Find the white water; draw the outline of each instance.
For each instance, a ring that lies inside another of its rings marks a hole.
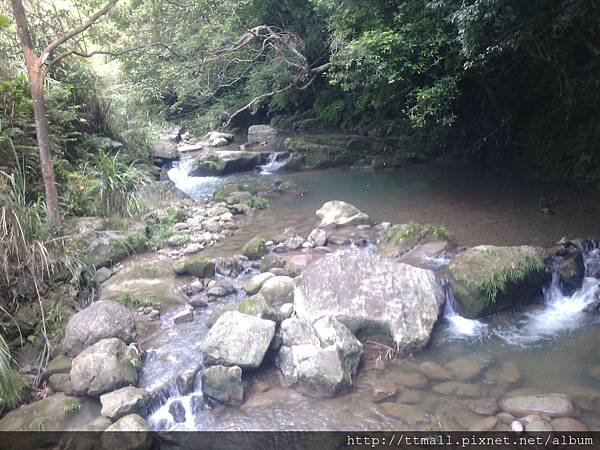
[[[590,277],[584,278],[582,286],[570,296],[562,295],[558,274],[554,272],[551,283],[543,290],[543,305],[521,314],[515,312],[513,324],[506,326],[499,326],[489,331],[489,326],[481,321],[467,319],[459,315],[456,310],[456,302],[450,287],[446,286],[446,294],[447,298],[444,316],[449,324],[449,330],[453,338],[459,338],[479,336],[483,337],[487,334],[493,334],[508,344],[523,347],[527,347],[552,338],[560,334],[569,332],[581,327],[585,322],[584,308],[595,300],[600,290],[600,283],[598,279]],[[593,250],[584,255],[585,266],[597,265],[600,256],[598,250]]]
[[[281,160],[278,160],[280,153],[274,153],[269,154],[267,162],[264,164],[259,166],[259,173],[263,175],[268,175],[272,174],[276,172],[286,165],[289,160],[289,158]]]
[[[211,192],[215,190],[222,181],[220,177],[192,177],[188,175],[193,168],[193,158],[187,158],[179,161],[175,161],[172,168],[168,170],[167,174],[169,178],[175,185],[179,189],[190,196],[199,197],[208,196]]]

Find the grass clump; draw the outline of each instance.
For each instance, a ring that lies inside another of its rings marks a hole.
[[[118,301],[124,305],[130,308],[149,307],[156,307],[158,306],[154,301],[146,299],[142,299],[131,293],[125,293],[119,297]]]
[[[77,399],[68,399],[65,401],[64,408],[64,415],[67,416],[73,414],[77,412],[81,409],[81,402]]]
[[[269,201],[265,198],[260,196],[252,195],[247,199],[243,202],[245,203],[250,207],[254,209],[266,209],[269,205]]]
[[[23,400],[27,387],[26,381],[15,371],[11,368],[12,357],[8,345],[0,334],[0,410],[4,408],[12,409],[18,405]]]
[[[450,234],[442,225],[424,224],[424,225],[413,222],[397,227],[390,227],[383,233],[380,239],[382,244],[397,244],[407,239],[413,239],[418,241],[429,237],[437,239],[450,239]]]

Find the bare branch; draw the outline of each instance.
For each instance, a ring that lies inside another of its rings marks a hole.
[[[48,45],[43,51],[40,58],[42,64],[46,63],[45,62],[55,49],[70,39],[86,30],[96,23],[97,20],[108,13],[114,6],[118,0],[109,0],[109,2],[101,9],[94,14],[85,22],[62,35]]]

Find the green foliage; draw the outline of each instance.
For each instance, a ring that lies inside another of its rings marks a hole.
[[[169,238],[174,234],[173,225],[174,225],[184,219],[179,214],[174,211],[168,211],[164,217],[149,225],[147,230],[148,234],[148,248],[155,251],[165,247]]]
[[[31,422],[29,426],[29,431],[36,432],[42,432],[46,431],[49,424],[53,422],[52,418],[48,416],[36,416]]]
[[[127,356],[127,361],[136,369],[140,369],[143,365],[143,363],[141,359],[138,355],[132,353]]]
[[[423,224],[425,225],[410,222],[399,227],[395,226],[389,228],[383,232],[379,240],[384,244],[398,244],[406,239],[413,239],[418,241],[428,237],[439,239],[450,239],[450,234],[442,225]]]
[[[532,273],[538,273],[544,269],[544,264],[542,259],[528,256],[516,262],[499,270],[490,271],[489,275],[479,280],[469,279],[467,282],[468,287],[488,299],[491,303],[495,303],[498,296],[505,292],[508,286],[525,279]]]
[[[134,294],[130,293],[125,293],[119,297],[118,301],[124,305],[130,308],[149,307],[155,307],[159,306],[153,301],[148,299],[141,299]]]
[[[267,199],[263,197],[254,195],[253,195],[243,201],[247,204],[247,205],[254,209],[265,209],[268,207],[269,203]]]
[[[71,415],[79,411],[81,407],[81,403],[79,399],[68,399],[65,401],[64,408],[64,415],[66,416]]]
[[[8,346],[2,335],[0,335],[0,407],[6,407],[11,409],[18,405],[23,399],[24,394],[26,390],[27,385],[23,378],[11,368],[12,357]]]

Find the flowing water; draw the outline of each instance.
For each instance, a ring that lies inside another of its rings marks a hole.
[[[451,289],[446,285],[447,300],[443,318],[435,328],[429,347],[411,357],[387,363],[382,371],[366,363],[360,369],[350,394],[328,399],[312,398],[280,385],[277,370],[270,368],[244,375],[249,387],[243,407],[199,407],[194,398],[200,396],[199,380],[194,393],[182,397],[175,392],[161,404],[155,405],[148,418],[153,427],[163,429],[232,430],[268,430],[429,429],[468,428],[481,417],[470,411],[468,405],[472,399],[492,397],[499,400],[512,394],[557,392],[592,399],[600,398],[599,382],[588,370],[600,364],[600,323],[597,316],[584,313],[584,308],[596,299],[600,290],[598,278],[586,277],[582,287],[570,296],[563,296],[557,279],[556,275],[544,290],[543,302],[481,320],[468,320],[457,313]],[[270,208],[258,214],[236,233],[233,239],[210,250],[215,256],[236,253],[249,236],[279,232],[290,225],[305,236],[316,224],[315,211],[325,201],[339,199],[352,203],[375,219],[399,223],[410,221],[441,223],[464,245],[511,245],[526,244],[551,245],[564,236],[592,237],[599,235],[600,203],[596,194],[547,183],[532,183],[516,175],[467,171],[464,167],[431,167],[380,173],[346,170],[268,175],[260,178],[261,183],[283,180],[294,181],[305,193],[298,197],[278,197],[270,199]],[[467,383],[472,387],[469,396],[436,392],[434,384],[401,390],[397,401],[414,404],[423,412],[423,420],[409,425],[382,413],[380,405],[372,401],[373,386],[384,380],[401,380],[406,373],[413,373],[418,362],[433,361],[443,365],[460,357],[476,358],[486,369]],[[178,187],[199,197],[224,180],[203,179],[189,181],[180,173]],[[592,429],[600,428],[600,399],[594,407],[582,411],[579,420]],[[172,329],[172,345],[196,352],[189,342],[190,334],[184,328]],[[179,399],[187,410],[185,423],[175,424],[168,410],[170,403]],[[204,324],[210,310],[197,315],[190,328],[196,343],[206,331]],[[587,269],[600,265],[600,250],[591,247],[584,255]],[[550,215],[543,214],[538,205],[541,196],[556,199]],[[449,259],[443,256],[427,262],[434,268],[442,268]],[[265,392],[258,392],[252,386],[257,380],[272,386]],[[230,180],[257,179],[233,176]]]

